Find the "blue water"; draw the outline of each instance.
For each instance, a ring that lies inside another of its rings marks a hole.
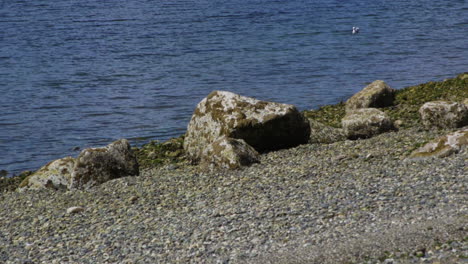
[[[441,80],[468,70],[468,5],[466,0],[437,1],[421,0],[302,1],[238,0],[151,1],[103,0],[58,1],[46,0],[25,1],[19,0],[0,0],[0,168],[14,174],[27,169],[36,169],[47,162],[68,155],[77,155],[76,147],[102,146],[120,138],[130,139],[132,144],[138,145],[153,139],[163,140],[184,133],[195,105],[212,90],[227,90],[261,99],[294,104],[301,109],[310,109],[344,100],[373,80],[382,79],[396,89],[433,80]],[[362,28],[359,34],[351,35],[353,25]]]

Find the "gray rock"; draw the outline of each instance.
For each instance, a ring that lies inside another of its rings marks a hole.
[[[346,114],[342,121],[342,125],[345,134],[347,138],[352,139],[364,138],[368,138],[381,133],[389,131],[394,129],[393,123],[389,117],[383,112],[377,109],[373,108],[364,108],[352,111]]]
[[[462,127],[468,124],[468,108],[465,104],[461,103],[444,101],[433,101],[425,103],[419,110],[419,113],[423,124],[426,129],[439,128],[443,129],[448,128],[455,128]]]
[[[239,139],[242,139],[256,150],[260,152],[296,146],[308,142],[310,133],[310,128],[307,119],[292,105],[262,101],[252,98],[241,96],[230,92],[222,91],[215,91],[210,94],[198,104],[189,123],[184,143],[184,147],[188,159],[195,163],[199,162],[201,158],[203,150],[209,145],[222,136]]]
[[[310,139],[310,143],[326,143],[324,144],[332,143],[345,140],[346,139],[346,135],[344,133],[343,129],[339,128],[335,128],[321,123],[315,120],[309,119],[309,121],[311,129]]]
[[[376,108],[389,106],[393,105],[395,90],[388,86],[385,82],[380,80],[376,80],[367,86],[347,100],[346,105],[346,112],[348,112],[356,109],[367,108]]]
[[[50,162],[39,169],[39,170],[25,178],[18,188],[18,191],[23,191],[27,189],[33,190],[49,188],[50,189],[67,189],[71,182],[71,174],[73,170],[75,163],[75,159],[71,157],[67,157]]]
[[[468,128],[463,129],[441,137],[434,140],[428,143],[422,147],[416,150],[411,153],[410,158],[414,159],[429,158],[436,157],[441,158],[446,157],[454,153],[456,153],[468,145]]]
[[[132,176],[139,175],[139,166],[136,158],[131,149],[130,145],[127,140],[122,139],[117,141],[116,141],[103,148],[91,148],[83,150],[78,157],[73,171],[71,176],[72,180],[70,188],[76,188],[80,189],[103,183],[112,179],[119,178],[125,176]]]
[[[203,152],[200,163],[202,168],[207,169],[217,168],[232,169],[236,169],[241,167],[250,165],[253,163],[258,163],[260,158],[258,152],[249,145],[242,139],[238,139],[228,138],[223,136],[208,146]]]

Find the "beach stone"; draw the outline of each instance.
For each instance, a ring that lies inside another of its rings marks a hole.
[[[202,168],[208,169],[217,168],[232,169],[236,169],[241,167],[250,165],[253,163],[258,163],[260,159],[259,154],[254,148],[249,145],[242,139],[238,139],[230,138],[223,136],[207,146],[205,150],[203,151],[200,164]]]
[[[25,178],[20,184],[17,191],[23,191],[27,189],[33,190],[42,189],[67,189],[71,182],[71,174],[73,170],[75,163],[75,159],[71,157],[66,157],[61,159],[55,160],[49,163],[42,167],[37,171]]]
[[[426,144],[420,148],[416,150],[411,153],[410,158],[417,158],[415,159],[436,157],[441,158],[446,157],[454,153],[456,153],[468,145],[468,128],[464,128],[464,129],[454,132],[436,139]]]
[[[310,128],[307,119],[292,105],[262,101],[252,98],[224,91],[213,91],[198,104],[188,125],[187,132],[184,143],[184,147],[188,159],[194,163],[198,163],[205,148],[222,136],[238,139],[242,139],[260,153],[261,152],[297,146],[308,142],[310,134]]]
[[[438,128],[442,129],[449,128],[457,128],[462,127],[468,124],[468,108],[465,104],[461,103],[445,101],[433,101],[425,103],[419,110],[419,113],[423,124],[426,129]]]
[[[383,112],[377,109],[373,108],[364,108],[352,111],[346,114],[342,121],[342,125],[345,134],[348,139],[368,138],[381,133],[389,131],[394,129],[393,123],[389,117]]]
[[[347,100],[346,105],[346,112],[348,112],[356,109],[367,108],[377,108],[389,106],[393,105],[395,94],[395,90],[388,86],[385,82],[380,80],[376,80],[367,86]]]
[[[126,176],[132,176],[139,175],[139,166],[136,158],[130,146],[129,142],[125,139],[121,139],[112,143],[105,147],[101,148],[89,148],[82,151],[76,160],[75,166],[71,176],[72,180],[70,188],[72,189],[76,188],[80,189],[103,183],[110,180]]]
[[[310,139],[310,143],[322,143],[327,144],[336,142],[346,140],[346,136],[343,129],[339,128],[335,128],[324,124],[315,120],[309,119],[309,123],[311,128]]]
[[[80,206],[75,206],[73,207],[69,207],[67,210],[67,214],[73,214],[80,213],[85,211],[85,208]]]

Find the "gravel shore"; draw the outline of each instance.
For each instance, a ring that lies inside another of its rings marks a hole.
[[[0,263],[466,263],[468,254],[467,236],[468,220],[467,187],[468,183],[467,150],[443,159],[411,160],[404,159],[415,147],[450,131],[424,131],[415,127],[397,132],[386,133],[367,140],[343,141],[330,144],[309,144],[261,155],[261,163],[235,171],[201,172],[196,167],[183,163],[143,171],[139,177],[127,177],[111,181],[86,191],[53,191],[7,192],[0,194]],[[76,213],[67,213],[67,207],[82,206],[86,210]]]

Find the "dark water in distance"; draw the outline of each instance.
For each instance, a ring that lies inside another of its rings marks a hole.
[[[301,1],[241,0],[147,1],[106,0],[100,1],[0,0],[0,168],[15,173],[28,169],[36,169],[51,160],[78,153],[73,147],[103,146],[119,138],[126,138],[136,145],[155,139],[163,140],[183,133],[196,104],[212,90],[226,90],[260,99],[294,104],[302,110],[338,102],[347,98],[374,80],[381,79],[396,88],[452,77],[468,69],[468,5],[466,0],[436,1],[423,0]],[[360,34],[351,35],[353,25],[361,28]]]

